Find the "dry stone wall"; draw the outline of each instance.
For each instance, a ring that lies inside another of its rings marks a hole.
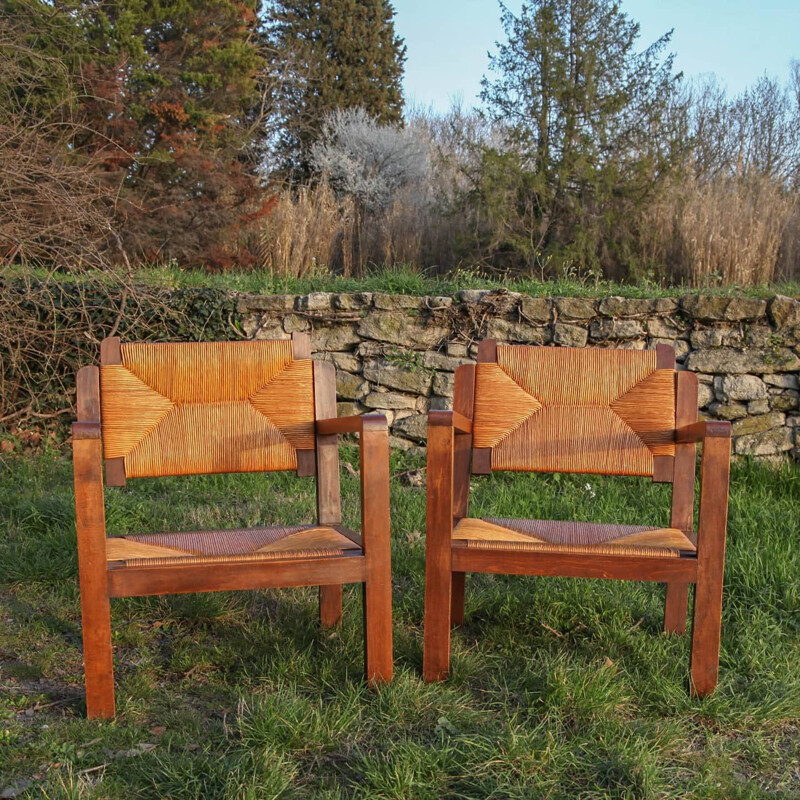
[[[474,360],[479,340],[494,336],[499,342],[574,347],[595,346],[640,349],[663,343],[675,347],[679,368],[697,372],[700,383],[700,406],[703,417],[732,420],[735,453],[765,459],[800,458],[800,300],[779,296],[768,299],[690,295],[679,298],[628,299],[619,297],[591,298],[540,298],[503,291],[466,290],[451,296],[418,297],[372,293],[287,295],[239,295],[236,310],[241,329],[249,339],[287,338],[295,331],[309,331],[315,356],[336,364],[340,415],[380,410],[390,421],[393,446],[409,449],[425,444],[427,410],[451,407],[455,367]]]

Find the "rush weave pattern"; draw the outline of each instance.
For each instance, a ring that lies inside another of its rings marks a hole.
[[[101,365],[101,410],[105,458],[124,458],[126,476],[131,477],[281,470],[297,468],[296,449],[314,449],[314,418],[312,360],[293,360],[291,341],[158,344],[122,344],[122,365]]]
[[[492,469],[638,475],[653,475],[655,456],[674,456],[675,400],[675,369],[657,369],[655,351],[555,348],[520,346],[497,346],[497,363],[478,363],[476,375],[473,447],[492,449]]]

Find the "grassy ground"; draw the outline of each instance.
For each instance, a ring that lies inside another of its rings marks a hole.
[[[0,462],[0,796],[60,798],[370,798],[794,798],[800,793],[800,469],[774,471],[755,465],[736,465],[733,474],[720,687],[713,697],[696,701],[687,694],[688,639],[660,633],[664,588],[655,584],[481,576],[468,579],[466,626],[454,636],[453,679],[442,685],[427,686],[420,680],[424,545],[424,488],[408,485],[400,473],[421,464],[399,459],[392,466],[396,681],[376,692],[363,687],[359,596],[354,587],[345,592],[345,625],[333,633],[318,630],[312,589],[118,600],[112,603],[119,716],[113,724],[84,720],[70,463],[55,454]],[[213,477],[133,482],[127,490],[109,490],[109,525],[111,532],[257,523],[312,520],[312,483],[289,475]],[[472,507],[478,513],[661,524],[666,521],[667,489],[646,481],[502,474],[474,480]],[[347,517],[356,522],[356,479],[343,469]]]
[[[302,294],[314,291],[341,292],[377,292],[416,295],[450,295],[462,289],[493,289],[502,288],[531,295],[548,297],[571,296],[677,297],[689,293],[715,294],[729,296],[769,297],[778,294],[800,297],[800,282],[787,282],[756,286],[721,285],[713,282],[704,287],[670,286],[644,279],[636,283],[620,283],[603,279],[594,273],[584,274],[576,273],[549,279],[521,276],[486,275],[475,269],[463,269],[447,274],[425,273],[403,265],[388,268],[377,268],[371,273],[359,278],[348,278],[321,270],[317,274],[303,278],[275,275],[261,270],[235,271],[211,273],[190,269],[185,270],[173,265],[137,270],[135,279],[145,284],[171,288],[210,288],[264,294]],[[108,279],[102,272],[79,275],[59,274],[59,280]],[[21,270],[8,270],[8,275],[23,274]],[[46,277],[48,273],[33,271],[34,276]]]

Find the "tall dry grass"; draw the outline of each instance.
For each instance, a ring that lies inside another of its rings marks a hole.
[[[458,218],[448,215],[420,196],[414,187],[400,192],[389,208],[381,212],[366,213],[352,198],[338,198],[327,183],[283,189],[278,192],[260,235],[260,259],[263,267],[276,276],[306,277],[321,269],[329,269],[347,276],[359,276],[376,266],[402,264],[428,269],[432,267],[448,269],[456,266],[456,244],[462,225]]]
[[[670,185],[650,207],[644,210],[641,240],[644,258],[649,263],[662,266],[671,282],[683,281],[695,286],[712,283],[748,285],[765,284],[779,277],[790,278],[798,274],[800,250],[800,220],[796,220],[792,230],[788,227],[791,219],[797,215],[798,195],[786,191],[778,182],[762,176],[753,177],[740,175],[703,181],[690,177]]]

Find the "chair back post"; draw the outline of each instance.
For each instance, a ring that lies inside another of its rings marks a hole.
[[[124,487],[126,483],[125,463],[123,456],[114,458],[105,459],[105,481],[107,486]],[[120,337],[113,336],[102,340],[100,348],[100,365],[122,365]]]
[[[297,475],[300,477],[309,477],[316,474],[316,454],[314,450],[297,450],[296,454],[297,460]],[[309,334],[302,332],[293,332],[291,337],[292,341],[293,358],[297,361],[311,358],[311,340]]]
[[[317,434],[316,439],[317,505],[318,511],[318,523],[322,525],[336,525],[341,523],[340,475],[339,466],[338,434],[322,435]],[[314,399],[316,419],[333,419],[337,417],[336,394],[336,375],[334,365],[329,362],[313,361],[314,379]]]
[[[696,462],[696,443],[692,442],[676,443],[675,450],[672,495],[671,519],[670,526],[688,532],[693,530],[693,519],[695,492]],[[681,371],[676,374],[676,429],[696,423],[698,419],[698,379],[695,373]]]
[[[472,448],[472,474],[491,474],[491,448]],[[497,343],[496,339],[485,339],[478,345],[477,363],[497,363]],[[474,402],[474,381],[473,383],[473,404]]]
[[[461,434],[455,435],[453,472],[454,480],[454,517],[459,518],[467,517],[468,512],[471,455],[472,451],[472,434]],[[455,372],[455,378],[453,408],[455,412],[459,413],[471,421],[473,417],[475,373],[475,364],[466,364],[458,367]]]

